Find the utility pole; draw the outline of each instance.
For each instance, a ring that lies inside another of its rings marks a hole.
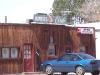
[[[7,16],[5,16],[5,23],[7,23]]]

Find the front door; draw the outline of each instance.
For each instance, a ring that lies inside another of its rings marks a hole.
[[[32,72],[33,67],[32,64],[32,45],[28,44],[25,44],[24,47],[24,72]]]

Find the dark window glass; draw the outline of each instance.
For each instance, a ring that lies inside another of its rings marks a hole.
[[[64,56],[63,55],[62,60],[66,61],[70,61],[71,60],[71,56],[72,55],[68,54]]]
[[[68,54],[64,56],[60,59],[67,61],[77,61],[82,59],[78,56],[73,54]]]
[[[73,54],[71,56],[71,61],[77,61],[82,59],[78,56]]]
[[[54,49],[50,49],[49,51],[48,49],[48,55],[54,55],[55,57],[55,50]]]
[[[79,54],[80,57],[84,59],[94,59],[96,58],[92,56],[87,54]]]

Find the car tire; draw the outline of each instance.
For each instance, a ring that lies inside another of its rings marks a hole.
[[[84,75],[85,73],[85,71],[83,67],[81,66],[77,66],[76,69],[76,75]]]
[[[47,74],[48,75],[53,75],[54,70],[53,69],[51,65],[47,65],[45,69],[45,71]]]
[[[95,71],[91,73],[93,74],[91,75],[99,75],[99,71]]]
[[[67,72],[61,72],[61,75],[67,75],[69,73]]]

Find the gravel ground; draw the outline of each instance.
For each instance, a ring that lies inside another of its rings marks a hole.
[[[34,72],[30,73],[26,73],[16,74],[0,74],[1,75],[47,75],[47,74],[40,72]],[[77,75],[74,73],[70,73],[67,75]],[[54,75],[62,75],[59,73],[54,73]],[[84,75],[93,75],[91,73],[87,73]]]
[[[48,75],[42,72],[29,72],[31,73],[26,73],[14,74],[0,74],[1,75]],[[77,75],[74,73],[68,73],[68,75]],[[59,73],[55,73],[52,75],[62,75]],[[85,75],[93,75],[90,73],[85,73]]]

